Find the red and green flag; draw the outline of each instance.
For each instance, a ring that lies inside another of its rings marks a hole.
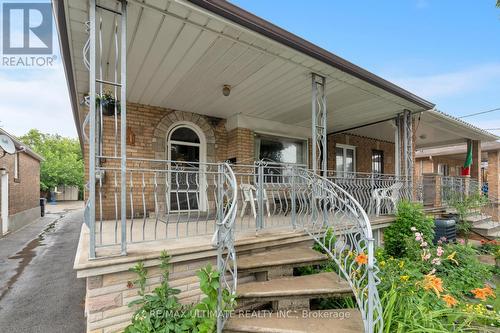
[[[464,165],[462,169],[462,176],[470,176],[471,172],[470,171],[473,159],[472,156],[472,144],[468,144],[467,147],[467,152],[466,159],[464,163]]]

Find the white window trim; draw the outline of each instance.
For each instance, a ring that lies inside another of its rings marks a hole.
[[[183,121],[179,121],[170,126],[167,132],[166,145],[168,165],[168,169],[170,169],[172,160],[171,151],[171,144],[176,144],[199,147],[199,173],[200,171],[199,188],[198,190],[200,194],[198,205],[198,210],[170,210],[170,200],[167,200],[169,212],[206,211],[207,207],[206,203],[207,193],[201,189],[206,189],[206,161],[207,157],[206,154],[207,146],[205,134],[201,128],[192,122]],[[183,127],[193,130],[198,136],[200,143],[196,143],[173,140],[170,139],[173,131]],[[170,186],[168,196],[170,199]]]
[[[344,164],[344,170],[339,172],[348,173],[356,173],[357,168],[356,151],[357,147],[355,146],[344,144],[336,144],[335,148],[342,148],[343,150],[343,157],[344,161],[343,166]],[[346,155],[345,153],[346,149],[350,149],[353,150],[353,171],[346,171],[346,166],[347,164],[345,163]],[[337,167],[336,165],[335,171],[337,172]],[[336,151],[335,149],[335,153],[336,155]]]
[[[445,176],[449,176],[450,172],[450,169],[448,164],[444,163],[438,163],[438,168],[437,173],[440,175]],[[444,169],[448,169],[447,170],[448,175],[445,175]]]

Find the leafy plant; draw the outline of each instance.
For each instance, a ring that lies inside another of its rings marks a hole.
[[[414,228],[418,229],[425,239],[433,239],[434,232],[433,229],[434,223],[431,217],[426,216],[422,208],[422,205],[417,203],[412,203],[408,201],[401,201],[398,205],[396,215],[396,219],[384,232],[384,247],[387,254],[399,258],[404,257],[408,250],[407,241],[413,239],[414,235],[410,228]]]
[[[407,290],[400,288],[400,284],[392,284],[388,290],[383,293],[381,300],[383,309],[384,327],[384,332],[389,333],[424,332],[449,333],[454,332],[487,332],[486,325],[493,325],[498,318],[494,311],[483,310],[485,312],[469,311],[467,307],[448,307],[442,302],[437,299],[436,295],[428,292],[415,290]]]
[[[160,257],[161,282],[159,287],[155,288],[151,294],[146,294],[147,276],[147,270],[141,261],[130,269],[139,276],[133,283],[138,286],[140,299],[131,302],[129,306],[138,308],[132,318],[132,324],[126,328],[125,333],[136,333],[157,332],[166,333],[173,332],[177,333],[188,332],[210,333],[216,331],[217,316],[221,315],[217,310],[218,293],[220,282],[220,275],[210,264],[196,272],[200,282],[200,288],[205,296],[198,304],[184,305],[180,304],[176,296],[180,290],[169,287],[169,262],[170,258],[164,250]],[[235,308],[235,296],[224,290],[222,296],[222,311],[228,313]]]
[[[380,269],[379,277],[381,281],[379,291],[384,312],[385,332],[451,332],[480,331],[487,326],[499,326],[498,308],[491,310],[486,307],[495,295],[492,289],[483,284],[490,279],[492,274],[490,268],[478,261],[476,257],[477,252],[470,246],[466,244],[445,244],[442,239],[435,248],[417,228],[411,228],[414,238],[407,238],[405,242],[407,250],[406,255],[401,258],[396,258],[379,249],[376,253]],[[477,298],[482,298],[479,304]]]
[[[119,115],[120,109],[120,104],[113,95],[108,91],[106,91],[101,94],[97,94],[96,99],[96,106],[102,106],[103,114],[108,116],[113,115],[114,115],[115,111],[115,107],[117,108],[117,112]]]
[[[162,280],[159,287],[155,288],[152,294],[146,294],[145,290],[147,278],[147,270],[141,261],[134,267],[129,270],[138,274],[138,279],[134,282],[139,288],[140,299],[133,301],[129,304],[130,307],[139,306],[132,318],[132,324],[125,329],[125,333],[154,332],[191,332],[192,325],[191,324],[189,310],[186,306],[181,305],[175,295],[179,294],[180,290],[169,287],[168,278],[169,256],[163,251],[160,258],[162,273]]]
[[[483,240],[482,239],[480,247],[478,249],[479,252],[485,254],[497,256],[500,251],[500,241],[496,240],[485,241]]]
[[[468,242],[469,237],[472,225],[467,219],[474,213],[474,211],[486,205],[489,200],[483,195],[478,193],[470,195],[463,195],[459,193],[452,193],[449,203],[456,211],[458,216],[457,227],[458,231],[463,234],[466,242]]]

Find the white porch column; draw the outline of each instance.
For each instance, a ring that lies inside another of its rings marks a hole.
[[[414,185],[413,180],[414,182],[414,157],[413,122],[413,116],[410,110],[405,110],[394,119],[395,133],[395,176],[403,176],[409,185],[408,191],[412,198],[415,195],[413,191]]]
[[[412,177],[413,175],[414,158],[413,149],[413,117],[410,110],[406,110],[399,114],[395,119],[395,165],[396,169],[395,171],[396,175],[402,175],[406,177]]]
[[[126,200],[127,192],[127,165],[127,154],[126,150],[127,142],[127,97],[126,93],[127,73],[127,1],[123,0],[121,2],[121,35],[120,66],[121,74],[120,79],[121,83],[120,88],[120,110],[121,114],[120,119],[120,149],[121,157],[120,161],[121,167],[121,236],[121,254],[126,256],[127,248],[126,238],[127,218],[126,214],[127,212]]]
[[[312,168],[314,173],[320,171],[323,176],[327,177],[327,162],[328,158],[327,147],[327,119],[326,96],[325,90],[326,86],[326,78],[315,73],[312,73],[312,137]]]

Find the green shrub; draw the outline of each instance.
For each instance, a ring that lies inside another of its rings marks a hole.
[[[488,311],[483,306],[471,307],[461,307],[460,304],[455,307],[445,307],[442,302],[438,300],[435,294],[427,292],[422,292],[401,288],[400,284],[393,284],[387,291],[383,292],[381,300],[383,309],[384,327],[384,333],[428,332],[442,333],[461,332],[496,332],[495,328],[491,326],[498,326],[499,315],[493,311]]]
[[[458,216],[457,227],[458,232],[462,234],[467,242],[472,228],[472,223],[468,221],[468,217],[472,215],[474,211],[484,206],[488,203],[488,198],[481,194],[477,193],[465,196],[461,193],[453,193],[450,198],[449,203],[456,211]]]
[[[482,289],[492,276],[491,268],[479,262],[476,257],[477,253],[475,249],[466,244],[440,244],[433,246],[427,238],[420,236],[420,230],[416,229],[411,232],[419,232],[419,237],[414,237],[403,240],[406,247],[406,255],[401,258],[395,258],[379,248],[376,252],[377,261],[380,268],[379,277],[381,281],[378,287],[384,312],[384,332],[489,332],[488,326],[498,327],[500,323],[499,306],[495,301],[495,296],[489,296],[485,299],[478,298],[476,294],[478,287]],[[493,309],[486,307],[493,305]]]
[[[408,248],[407,242],[415,237],[414,232],[412,232],[412,228],[418,229],[425,239],[432,240],[434,235],[434,224],[433,219],[425,215],[421,204],[413,203],[406,201],[401,201],[398,205],[396,215],[396,219],[384,232],[384,247],[387,254],[398,258],[403,257],[406,255]]]
[[[469,245],[455,244],[451,244],[444,247],[445,251],[443,257],[446,257],[454,253],[453,257],[457,261],[443,260],[442,265],[436,266],[437,274],[443,277],[443,284],[447,285],[449,292],[459,298],[463,298],[467,295],[470,295],[470,291],[475,288],[482,287],[486,281],[490,280],[492,276],[491,268],[488,266],[478,261],[476,250]]]
[[[151,333],[155,332],[168,333],[180,333],[184,332],[203,333],[211,333],[216,331],[217,311],[217,300],[220,275],[210,264],[199,270],[197,274],[200,279],[200,288],[205,296],[199,304],[185,305],[180,304],[176,296],[180,290],[169,287],[169,257],[164,250],[160,257],[160,268],[162,275],[160,286],[154,289],[152,294],[146,294],[147,270],[141,262],[129,270],[139,275],[133,283],[139,287],[138,295],[142,298],[130,303],[129,307],[138,307],[132,318],[132,323],[125,329],[125,333]],[[222,311],[231,312],[235,307],[235,296],[224,290]]]

